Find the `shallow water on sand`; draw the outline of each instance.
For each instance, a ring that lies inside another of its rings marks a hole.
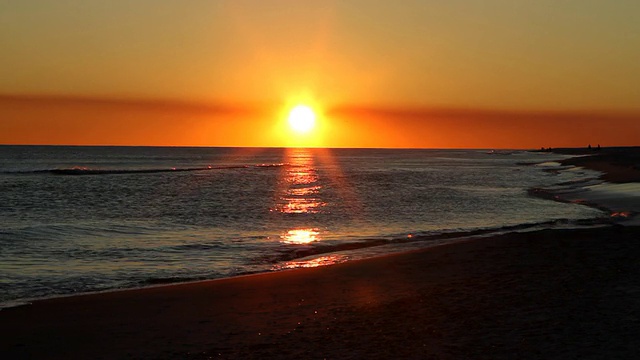
[[[561,158],[556,155],[521,152],[490,152],[483,150],[288,149],[0,146],[0,302],[65,294],[226,276],[300,266],[318,266],[406,248],[434,244],[461,236],[560,225],[572,226],[575,221],[604,215],[598,210],[576,204],[554,202],[528,195],[528,188],[550,186],[560,181],[571,181],[585,175],[580,170],[561,175],[519,163],[540,162]]]

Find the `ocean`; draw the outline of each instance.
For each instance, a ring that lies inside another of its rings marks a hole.
[[[326,265],[393,252],[437,245],[467,237],[544,228],[585,226],[608,215],[599,210],[578,204],[557,202],[529,195],[528,190],[595,177],[589,170],[553,171],[553,160],[563,156],[521,151],[356,149],[119,147],[0,146],[0,308],[41,298],[233,276],[294,268]]]

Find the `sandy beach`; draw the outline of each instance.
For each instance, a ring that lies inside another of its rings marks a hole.
[[[225,279],[51,299],[0,311],[0,355],[4,359],[244,359],[249,358],[320,359],[399,358],[444,359],[482,358],[495,359],[602,358],[633,359],[640,357],[636,339],[640,329],[640,227],[612,225],[595,229],[545,230],[468,240],[427,249],[322,267],[291,270]],[[603,163],[620,170],[604,175],[609,182],[626,182],[637,176],[637,152],[627,151],[623,157],[617,150],[604,150],[597,156],[573,158],[563,162],[600,170]]]
[[[640,228],[614,226],[597,229],[569,230],[549,230],[468,241],[424,250],[318,268],[302,269],[219,280],[39,301],[34,304],[0,311],[0,349],[5,359],[104,359],[138,358],[143,359],[274,358],[420,358],[447,359],[472,358],[637,358],[640,354],[636,341],[640,328],[640,267],[637,260],[640,255]]]

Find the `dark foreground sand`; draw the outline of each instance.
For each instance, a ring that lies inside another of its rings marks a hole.
[[[584,230],[549,230],[468,241],[420,251],[312,269],[305,269],[205,282],[41,301],[32,305],[0,311],[0,359],[116,359],[139,358],[151,359],[264,358],[318,358],[533,359],[638,359],[640,353],[640,228],[614,226],[605,228]]]

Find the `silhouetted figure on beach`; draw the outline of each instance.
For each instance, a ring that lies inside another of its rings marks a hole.
[[[601,147],[599,143],[597,146],[597,150],[600,151],[601,149]]]
[[[591,144],[589,144],[588,147],[589,150],[593,149],[592,148]]]

